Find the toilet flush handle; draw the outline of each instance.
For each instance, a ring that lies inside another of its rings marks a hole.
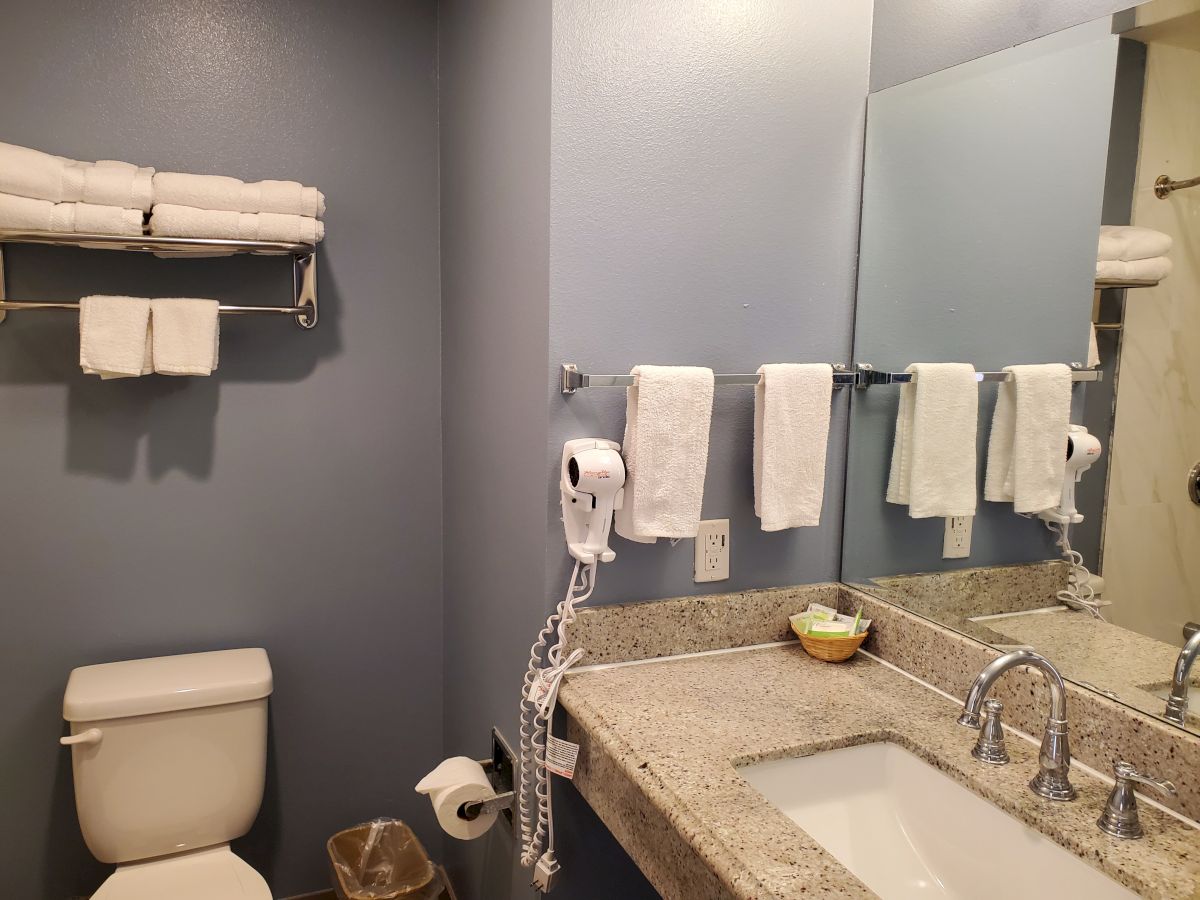
[[[103,735],[101,730],[97,728],[91,728],[77,734],[66,736],[60,738],[60,744],[68,746],[82,744],[98,744],[101,740]]]

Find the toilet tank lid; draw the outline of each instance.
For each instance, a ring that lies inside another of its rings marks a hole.
[[[207,707],[263,698],[271,694],[273,683],[269,660],[264,648],[238,649],[131,660],[76,668],[71,672],[64,695],[63,718],[69,722],[93,721]]]

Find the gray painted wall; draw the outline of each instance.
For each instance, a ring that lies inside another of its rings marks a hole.
[[[551,423],[542,480],[546,499],[547,602],[561,600],[570,572],[558,510],[557,468],[564,440],[585,435],[623,439],[624,390],[597,388],[564,399],[555,386],[559,364],[574,361],[586,372],[622,373],[639,363],[707,365],[718,372],[751,372],[766,362],[849,362],[870,7],[866,0],[824,5],[771,0],[732,4],[671,0],[653,3],[593,0],[555,5],[549,360],[544,375]],[[639,545],[614,536],[617,560],[599,573],[598,602],[623,601],[827,580],[838,577],[847,391],[835,395],[822,525],[765,534],[752,510],[753,388],[718,388],[713,413],[703,516],[731,519],[731,579],[720,583],[693,584],[693,541]]]
[[[871,56],[871,91],[879,90],[1085,22],[1140,4],[1143,0],[990,0],[965,3],[959,0],[875,0]]]
[[[76,824],[68,753],[58,747],[62,690],[71,667],[110,660],[238,646],[266,646],[275,671],[267,795],[255,828],[235,847],[266,875],[278,897],[328,885],[324,841],[335,830],[376,815],[399,815],[415,825],[434,854],[442,844],[427,805],[410,790],[442,748],[440,553],[439,310],[435,4],[428,2],[258,2],[135,0],[102,4],[80,2],[3,3],[6,66],[21,74],[19,88],[0,92],[0,139],[82,158],[115,157],[185,171],[213,171],[247,178],[294,177],[327,191],[329,237],[320,251],[321,325],[310,333],[283,322],[252,319],[223,322],[220,371],[211,379],[161,378],[102,383],[78,372],[76,325],[68,314],[14,313],[0,329],[0,419],[5,421],[0,506],[8,514],[0,556],[6,598],[0,640],[5,676],[0,683],[0,865],[6,896],[55,900],[89,894],[108,871],[90,858]],[[95,292],[210,296],[241,304],[287,303],[291,276],[286,261],[269,259],[179,261],[79,249],[10,248],[9,288],[15,299],[63,299]]]
[[[498,725],[515,746],[519,690],[543,594],[546,407],[543,402],[548,321],[551,6],[543,0],[445,0],[440,7],[440,32],[443,336],[443,449],[445,537],[445,754],[487,756],[491,726]],[[452,879],[464,900],[532,896],[529,873],[517,864],[512,832],[502,823],[475,842],[446,841]]]
[[[873,94],[868,111],[855,357],[882,370],[901,371],[913,361],[962,361],[986,371],[1017,363],[1081,361],[1086,358],[1096,242],[1100,221],[1118,39],[1101,23],[1092,23]],[[1031,561],[1056,555],[1045,528],[1015,516],[1010,505],[979,500],[970,559],[942,560],[943,519],[909,519],[905,508],[884,501],[899,389],[879,387],[857,394],[852,408],[847,498],[843,576],[855,580],[889,574]],[[980,491],[996,387],[990,383],[980,388],[979,447]]]

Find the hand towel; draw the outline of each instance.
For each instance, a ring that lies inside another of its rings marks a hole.
[[[1173,268],[1172,261],[1165,256],[1128,261],[1114,260],[1097,260],[1095,278],[1102,279],[1139,280],[1160,281],[1169,275]]]
[[[230,211],[208,210],[168,204],[155,204],[149,224],[151,234],[163,236],[224,239],[222,240],[256,240],[314,244],[324,238],[324,223],[311,217],[270,213],[243,213]]]
[[[833,372],[830,364],[768,364],[759,368],[760,379],[755,389],[755,421],[753,466],[755,507],[763,532],[819,525],[823,501],[826,455],[830,425]]]
[[[1136,226],[1101,226],[1097,254],[1097,260],[1114,261],[1118,260],[1129,261],[1164,256],[1171,251],[1173,241],[1170,235],[1153,229]]]
[[[626,467],[625,503],[615,516],[616,533],[632,541],[652,543],[659,537],[676,538],[695,537],[698,532],[706,471],[714,382],[711,369],[691,367],[636,366],[632,371],[636,383],[627,390],[627,418],[622,448]]]
[[[906,369],[915,375],[917,381],[901,386],[894,444],[886,498],[888,502],[908,505],[911,518],[973,516],[976,510],[976,438],[978,407],[978,384],[974,368],[970,364],[947,363],[916,363]]]
[[[1069,367],[1061,364],[1008,366],[1003,370],[1012,374],[1012,380],[1000,383],[989,441],[984,496],[988,501],[1013,502],[1016,513],[1035,513],[1059,505],[1065,469],[1071,402],[1072,377]]]
[[[143,215],[140,210],[80,203],[57,203],[0,193],[0,228],[18,230],[126,235],[143,235]]]
[[[216,300],[181,298],[155,299],[150,302],[153,327],[153,367],[158,374],[207,376],[217,368],[219,339],[219,304]]]
[[[32,149],[0,142],[0,192],[57,203],[81,202],[149,211],[151,206],[153,169],[137,167],[131,164],[108,160],[93,164],[55,156]]]
[[[1089,324],[1089,344],[1087,364],[1087,368],[1097,368],[1101,363],[1098,345],[1097,331],[1094,323]]]
[[[269,180],[253,183],[247,183],[233,177],[165,172],[155,174],[153,181],[155,203],[204,209],[251,213],[274,213],[319,218],[325,214],[325,197],[317,188],[303,186],[298,182]]]
[[[151,352],[150,301],[143,298],[95,295],[82,298],[80,302],[80,364],[84,373],[98,375],[104,379],[140,376],[152,372]]]

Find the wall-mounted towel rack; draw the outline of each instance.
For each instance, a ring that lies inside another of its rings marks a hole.
[[[917,379],[914,374],[906,372],[886,372],[876,371],[870,364],[858,364],[856,368],[856,388],[863,389],[874,386],[914,383]],[[1077,363],[1072,363],[1072,382],[1097,382],[1103,380],[1102,371],[1084,368]],[[1002,382],[1011,380],[1011,374],[1003,371],[976,372],[976,381],[981,382]]]
[[[78,302],[17,302],[8,299],[5,290],[3,244],[8,243],[40,244],[167,254],[182,257],[240,254],[272,256],[291,256],[293,264],[294,288],[293,306],[220,306],[220,313],[227,315],[285,315],[293,317],[302,328],[309,329],[315,327],[318,317],[316,282],[316,245],[298,243],[147,236],[127,236],[23,231],[0,229],[0,322],[9,310],[35,310],[39,309],[78,310]]]
[[[580,372],[575,364],[563,364],[561,375],[561,393],[566,394],[574,394],[579,388],[606,387],[628,387],[634,385],[634,377],[628,374],[622,375],[600,375]],[[740,385],[757,385],[761,377],[756,372],[748,374],[714,374],[714,383],[719,386]],[[833,389],[856,385],[856,375],[843,364],[834,364]]]
[[[1128,289],[1154,287],[1158,285],[1160,281],[1148,279],[1128,279],[1106,278],[1097,278],[1094,283],[1094,288],[1103,290],[1110,289]]]

